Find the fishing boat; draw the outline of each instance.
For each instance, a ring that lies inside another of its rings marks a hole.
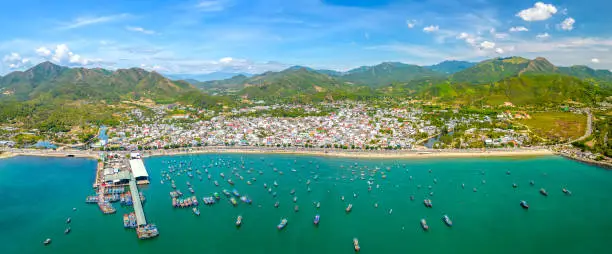
[[[233,195],[237,197],[241,197],[240,196],[239,192],[235,189],[233,189],[232,192]]]
[[[525,209],[529,209],[529,206],[527,202],[525,201],[521,201],[520,203],[521,207],[523,207]]]
[[[124,214],[123,219],[124,224],[124,228],[129,228],[129,219],[128,214]]]
[[[277,229],[280,230],[284,229],[286,226],[288,222],[289,221],[285,218],[284,217],[278,225],[277,224]]]
[[[200,216],[200,212],[198,208],[194,207],[192,210],[193,212],[196,216]]]
[[[274,183],[273,183],[276,188],[278,185],[278,184],[275,180]]]
[[[263,184],[264,189],[267,189],[268,188],[266,183]]]
[[[432,203],[430,199],[425,199],[424,202],[425,207],[430,208],[432,208]]]
[[[565,188],[564,189],[563,187],[562,192],[567,195],[572,195],[572,192]]]
[[[66,221],[67,224],[71,223],[71,219],[69,216]]]
[[[252,203],[252,199],[251,201],[248,196],[245,195],[245,196],[240,197],[240,200],[245,203],[250,204]]]
[[[228,179],[227,181],[230,185],[234,185],[234,183],[232,179]]]
[[[519,186],[515,183],[514,182],[512,186],[514,187],[512,188],[516,188]]]
[[[354,251],[355,250],[357,252],[361,251],[360,250],[359,240],[357,238],[353,238]]]
[[[187,186],[191,186],[191,184],[188,180],[186,183]]]
[[[230,192],[225,189],[223,189],[222,192],[225,196],[230,197],[231,196]]]
[[[542,194],[544,196],[548,196],[548,195],[547,191],[543,188],[542,187],[539,191],[541,195]]]
[[[349,204],[346,208],[346,210],[345,208],[346,213],[350,213],[352,210],[352,204]]]
[[[294,211],[297,212],[299,212],[299,206],[297,205],[294,206]]]
[[[297,201],[297,197],[296,195],[293,199],[293,202],[296,203]]]
[[[295,189],[292,189],[290,193],[290,195],[294,195],[295,193]]]
[[[137,230],[137,235],[139,239],[147,239],[155,237],[159,235],[159,232],[155,224],[148,224],[146,225],[137,227],[136,232]]]
[[[214,191],[213,195],[216,200],[220,200],[220,196],[219,193],[215,192]]]
[[[220,173],[220,175],[223,179],[225,177],[224,173]]]
[[[194,188],[189,187],[189,189],[188,189],[192,194],[196,192],[192,189]]]
[[[51,239],[49,238],[48,238],[44,240],[43,243],[45,245],[49,245],[51,243]]]
[[[231,196],[230,201],[233,206],[236,206],[237,204],[237,202],[235,198],[233,196],[232,198]]]
[[[429,225],[428,227],[426,220],[425,219],[421,219],[420,223],[421,223],[422,228],[426,231],[429,229]]]
[[[317,209],[320,208],[320,202],[318,202],[317,201],[316,206]]]
[[[275,208],[278,208],[279,206],[279,201],[276,201],[274,205]]]
[[[69,227],[65,229],[64,234],[69,234],[71,232],[71,228]]]
[[[314,225],[317,225],[318,226],[320,220],[320,216],[318,213],[314,218],[314,222],[313,220]]]
[[[446,215],[443,215],[442,219],[447,226],[452,227],[453,224],[452,221],[448,216],[449,215],[444,214]]]
[[[237,218],[236,222],[235,223],[236,226],[239,227],[241,226],[242,222],[242,216],[239,215]]]
[[[216,180],[213,182],[215,186],[219,186],[219,184]]]

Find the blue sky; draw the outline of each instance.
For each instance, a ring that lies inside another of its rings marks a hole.
[[[557,65],[586,65],[599,69],[612,69],[612,17],[607,13],[612,7],[612,1],[603,0],[561,1],[493,0],[228,0],[196,0],[190,1],[150,0],[132,0],[44,1],[22,0],[1,3],[0,22],[5,25],[0,33],[0,75],[15,70],[22,70],[42,61],[49,60],[62,65],[111,68],[140,67],[165,73],[199,74],[217,71],[259,73],[270,70],[278,70],[294,65],[341,70],[388,61],[396,61],[423,65],[432,64],[449,59],[476,61],[497,56],[545,57]]]

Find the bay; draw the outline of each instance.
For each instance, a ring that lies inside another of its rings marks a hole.
[[[96,161],[82,159],[19,157],[0,160],[0,245],[3,253],[252,253],[353,253],[352,238],[359,237],[362,253],[516,253],[609,253],[609,240],[612,236],[612,172],[558,157],[397,160],[377,160],[281,155],[206,154],[147,158],[145,164],[152,179],[150,186],[142,188],[147,200],[144,206],[148,222],[157,224],[161,236],[146,241],[138,240],[134,231],[123,229],[122,216],[132,208],[115,205],[118,214],[103,216],[96,206],[84,203],[85,196],[93,194],[92,185]],[[201,217],[194,216],[190,208],[180,209],[171,207],[170,182],[160,183],[162,171],[167,171],[173,161],[191,163],[191,169],[202,171],[204,179],[188,178],[185,174],[173,177],[179,189],[187,195],[187,181],[191,182],[199,200],[223,189],[235,189],[253,199],[252,206],[239,202],[238,207],[232,207],[224,196],[213,206],[200,205]],[[367,180],[358,179],[362,170],[369,179],[368,171],[380,167],[373,178],[372,191],[368,192]],[[275,198],[263,187],[264,182],[271,186],[275,180],[280,185],[272,190],[279,195]],[[72,217],[72,233],[64,235],[66,217]],[[290,221],[283,231],[276,230],[276,226],[284,216]],[[455,224],[452,228],[446,226],[440,218],[447,213]],[[425,233],[419,225],[420,218],[426,218],[431,228]],[[233,179],[235,186],[231,186],[218,175],[222,172]],[[238,214],[243,216],[243,227],[236,228],[234,223]],[[522,199],[530,203],[530,210],[524,210],[518,205]],[[428,209],[422,204],[425,197],[432,200],[433,208]],[[321,215],[321,222],[317,228],[312,221],[316,213]],[[574,194],[568,197],[560,191],[565,186]],[[549,191],[546,198],[537,191],[542,187]],[[46,247],[41,242],[47,237],[54,241]],[[208,181],[203,167],[207,167],[213,179]],[[350,202],[354,207],[348,215],[344,209]],[[230,173],[234,167],[244,180]],[[293,203],[291,189],[296,191],[297,202]],[[308,192],[306,182],[309,178],[312,192]],[[316,201],[322,204],[318,210],[312,203]],[[215,187],[211,180],[217,180],[221,186]],[[297,204],[300,208],[297,214],[292,208]],[[245,183],[253,177],[252,186]],[[273,208],[278,199],[280,208]],[[243,160],[245,168],[240,167]]]

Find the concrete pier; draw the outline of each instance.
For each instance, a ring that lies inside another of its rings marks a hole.
[[[135,178],[132,175],[132,177],[129,184],[132,197],[134,211],[135,211],[136,218],[138,226],[148,225],[147,224],[139,193]]]

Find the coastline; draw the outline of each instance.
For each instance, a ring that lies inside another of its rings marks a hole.
[[[350,158],[377,159],[419,159],[442,158],[467,158],[490,157],[526,157],[555,155],[556,153],[545,148],[498,149],[480,150],[482,149],[466,150],[457,150],[453,149],[445,150],[391,150],[375,151],[327,149],[282,148],[248,147],[207,147],[203,148],[180,149],[174,150],[153,150],[141,152],[143,157],[166,156],[197,154],[226,153],[237,154],[280,154],[333,157]],[[60,157],[68,157],[98,159],[98,151],[67,150],[61,151],[54,151],[27,149],[13,149],[15,150],[5,151],[0,155],[0,159],[21,156]],[[116,151],[119,153],[129,153],[126,151]]]

